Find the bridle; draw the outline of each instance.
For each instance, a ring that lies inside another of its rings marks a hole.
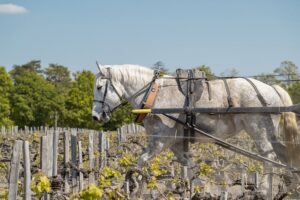
[[[104,93],[103,98],[102,100],[94,99],[93,102],[97,102],[101,104],[102,104],[102,109],[105,114],[107,112],[104,110],[105,106],[108,108],[109,113],[113,112],[116,109],[122,105],[123,105],[123,101],[124,103],[126,99],[125,99],[120,95],[118,91],[114,85],[112,81],[111,73],[110,72],[110,68],[106,68],[108,69],[108,77],[102,77],[100,78],[108,80],[106,81]],[[114,91],[117,95],[121,103],[117,106],[115,108],[111,109],[110,105],[105,101],[106,99],[108,88],[110,84]]]
[[[102,100],[94,99],[93,102],[97,102],[101,104],[102,104],[102,109],[103,113],[107,115],[113,112],[114,111],[121,106],[125,105],[130,100],[139,96],[143,93],[144,90],[148,88],[148,91],[151,87],[151,86],[159,76],[159,71],[154,70],[154,75],[151,81],[127,99],[123,97],[120,94],[114,85],[112,79],[110,68],[107,68],[108,72],[108,77],[102,77],[100,78],[108,80],[106,81],[104,93],[103,98]],[[110,105],[106,102],[106,98],[109,85],[113,88],[114,91],[117,95],[120,101],[120,102],[118,105],[111,109]],[[108,114],[105,110],[105,105],[108,109]],[[141,100],[144,101],[145,97]],[[146,94],[146,96],[147,95],[147,91]]]

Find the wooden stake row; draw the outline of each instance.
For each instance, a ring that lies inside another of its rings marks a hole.
[[[88,183],[84,183],[83,172],[77,169],[83,169],[83,156],[82,141],[79,140],[78,133],[78,129],[59,129],[61,130],[48,129],[40,138],[40,167],[42,172],[49,177],[58,176],[58,164],[59,144],[60,134],[63,134],[63,151],[65,171],[63,179],[64,185],[64,193],[78,192],[90,184],[97,183],[94,177],[98,177],[98,170],[108,165],[107,152],[110,145],[106,132],[98,132],[90,130],[88,133],[88,150],[89,170],[91,171],[88,175]],[[20,162],[23,151],[24,173],[24,199],[31,199],[32,193],[30,189],[31,176],[30,165],[30,152],[29,143],[26,141],[16,140],[14,146],[11,161],[11,169],[10,174],[8,199],[16,199],[17,197]],[[143,129],[135,125],[127,125],[118,129],[118,145],[126,141],[128,134],[136,134]],[[186,181],[188,186],[189,192],[185,191],[183,198],[191,198],[193,194],[193,181],[188,179],[189,166],[182,166],[182,179]],[[245,187],[245,182],[247,182],[245,173],[241,173],[242,187]],[[227,199],[227,191],[221,191],[221,199]],[[129,183],[125,185],[124,190],[129,193]],[[159,194],[154,190],[150,193],[153,197]],[[257,188],[258,186],[258,173],[256,173],[255,178]],[[45,195],[42,199],[49,199],[50,195]],[[99,152],[99,157],[95,156],[95,152]],[[173,165],[172,175],[174,176],[175,174]],[[78,168],[74,168],[75,165]]]

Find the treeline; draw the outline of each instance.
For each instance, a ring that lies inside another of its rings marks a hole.
[[[134,116],[128,114],[130,107],[126,106],[114,113],[110,122],[105,125],[93,122],[91,118],[91,113],[93,97],[93,87],[95,76],[91,71],[84,70],[71,75],[70,70],[65,66],[57,64],[49,64],[48,68],[42,69],[40,60],[34,60],[22,65],[15,65],[9,73],[4,67],[0,67],[0,126],[5,126],[16,125],[20,127],[29,126],[49,126],[72,127],[98,129],[115,129],[123,124],[132,122]]]
[[[34,60],[22,65],[15,65],[11,71],[7,72],[5,68],[0,66],[0,126],[5,126],[16,125],[20,127],[29,126],[50,126],[71,127],[114,130],[123,124],[133,122],[134,117],[131,113],[129,104],[115,111],[110,121],[106,124],[101,124],[93,122],[91,118],[91,113],[93,98],[93,87],[95,76],[91,71],[85,70],[71,74],[68,67],[57,64],[49,64],[48,68],[42,69],[40,60]],[[263,74],[253,77],[269,84],[279,84],[287,90],[295,103],[300,103],[300,77],[298,72],[298,68],[292,61],[283,61],[271,74]],[[203,65],[196,67],[206,72],[208,79],[213,79],[217,77],[208,66]],[[169,73],[162,62],[160,61],[154,64],[153,68],[159,69],[164,73]],[[232,69],[231,71],[221,74],[223,76],[238,76],[238,70]]]

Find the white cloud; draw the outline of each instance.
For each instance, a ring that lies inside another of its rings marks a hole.
[[[13,4],[0,4],[0,14],[20,14],[28,12],[27,9],[21,6]]]

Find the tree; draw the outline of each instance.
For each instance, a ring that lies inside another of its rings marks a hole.
[[[68,68],[62,65],[54,64],[49,64],[49,67],[45,69],[44,73],[46,76],[46,80],[50,81],[56,88],[57,91],[61,94],[67,94],[71,86],[71,82],[72,80],[70,74],[70,72]]]
[[[85,71],[75,73],[75,80],[72,85],[65,102],[66,114],[64,121],[66,126],[82,128],[100,128],[100,125],[92,121],[91,113],[93,100],[93,87],[95,79],[95,75],[92,72],[83,70]]]
[[[215,75],[214,74],[211,70],[209,66],[203,65],[196,67],[195,68],[200,70],[204,72],[205,72],[206,76],[208,80],[212,80],[215,79]]]
[[[289,86],[291,82],[291,80],[295,79],[299,79],[298,67],[291,61],[285,61],[281,62],[280,66],[274,70],[274,73],[276,73],[283,76],[287,82]]]
[[[277,79],[275,78],[277,77],[272,74],[267,74],[261,73],[263,74],[260,74],[256,76],[252,77],[260,81],[270,85],[277,84],[281,84],[281,82]]]
[[[227,70],[226,71],[221,73],[220,76],[223,77],[235,77],[239,76],[239,71],[237,69],[233,68]]]
[[[292,100],[294,104],[299,103],[300,103],[300,83],[298,82],[294,84],[287,88],[287,90],[292,99]]]
[[[22,73],[15,74],[14,81],[14,86],[11,97],[12,111],[12,118],[17,125],[21,127],[28,126],[54,126],[54,115],[56,111],[61,113],[62,102],[59,101],[57,94],[53,85],[47,81],[45,79],[42,75],[38,75],[36,71],[28,70],[22,70]]]
[[[32,60],[25,64],[21,65],[14,65],[13,70],[9,73],[12,75],[13,79],[14,77],[23,73],[23,71],[30,71],[40,74],[44,71],[41,68],[41,61],[39,60]]]
[[[57,100],[60,102],[65,102],[66,97],[67,97],[70,90],[71,89],[72,81],[70,74],[70,72],[68,68],[62,65],[56,64],[49,64],[48,68],[45,69],[44,72],[47,81],[48,81],[55,86],[55,90],[57,94]],[[57,112],[56,115],[57,121],[59,118],[59,122],[63,125],[66,113],[65,105],[63,104],[61,108],[61,112]]]
[[[12,120],[10,118],[10,109],[11,109],[9,100],[9,96],[11,92],[13,84],[12,85],[12,81],[9,75],[6,71],[4,67],[0,66],[0,126],[9,126],[13,124]]]
[[[156,64],[155,62],[152,68],[152,69],[157,70],[161,71],[160,72],[160,75],[164,75],[168,74],[168,69],[165,68],[165,64],[161,61],[157,61]]]

